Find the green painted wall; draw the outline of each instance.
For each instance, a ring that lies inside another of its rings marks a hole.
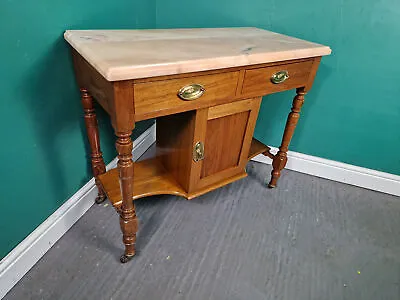
[[[400,175],[400,100],[400,74],[398,66],[400,59],[400,3],[396,0],[357,0],[344,2],[313,0],[295,1],[245,0],[186,0],[182,11],[182,0],[151,0],[81,1],[7,0],[0,3],[0,46],[1,68],[0,131],[2,143],[0,149],[1,170],[0,175],[0,257],[2,257],[52,213],[91,177],[86,157],[86,143],[78,93],[74,80],[69,51],[62,37],[64,29],[160,28],[189,27],[256,26],[328,45],[333,49],[333,55],[323,59],[314,87],[306,99],[302,117],[291,146],[292,150]],[[263,101],[255,136],[268,144],[278,147],[293,93],[289,92],[284,94],[268,96]],[[99,111],[103,151],[107,162],[114,157],[114,137],[106,115]],[[149,124],[139,123],[136,135]]]
[[[306,98],[301,120],[290,147],[294,151],[400,175],[400,72],[399,68],[400,54],[400,2],[396,0],[364,0],[342,1],[314,0],[289,0],[285,1],[263,0],[186,0],[182,9],[183,2],[176,0],[159,0],[157,4],[157,28],[254,26],[328,45],[333,49],[333,55],[323,58],[313,89]],[[278,146],[294,92],[289,92],[264,98],[255,133],[256,137],[270,145]]]
[[[65,29],[92,29],[151,28],[155,26],[155,2],[134,0],[61,1],[29,0],[24,1],[8,0],[0,2],[0,52],[1,62],[0,89],[1,93],[0,106],[0,132],[1,136],[0,159],[1,163],[0,180],[0,258],[4,256],[51,214],[67,199],[90,179],[90,169],[86,157],[86,142],[79,97],[74,79],[69,50],[62,36]],[[100,112],[102,147],[107,163],[115,156],[113,132],[104,113]],[[148,124],[139,123],[136,137]]]

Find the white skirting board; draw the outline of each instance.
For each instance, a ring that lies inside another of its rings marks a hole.
[[[93,178],[80,189],[18,245],[4,258],[0,261],[0,299],[4,297],[6,294],[36,263],[74,224],[94,203],[94,200],[97,194],[97,190],[96,186]],[[133,143],[133,155],[134,159],[139,157],[155,142],[156,136],[156,125],[154,124],[136,139]],[[115,168],[117,164],[117,157],[107,165],[107,170]]]
[[[400,176],[365,168],[339,162],[300,153],[289,151],[287,164],[285,168],[295,171],[348,184],[393,195],[400,196]],[[251,159],[254,161],[271,164],[273,160],[261,154]],[[276,154],[278,150],[277,148],[271,147],[271,153]]]

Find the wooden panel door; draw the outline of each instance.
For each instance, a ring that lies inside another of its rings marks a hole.
[[[196,137],[204,143],[204,159],[194,164],[194,177],[196,182],[193,186],[194,190],[202,189],[218,183],[245,172],[244,169],[246,164],[261,100],[259,97],[217,106],[210,107],[204,115],[203,126],[204,130]]]

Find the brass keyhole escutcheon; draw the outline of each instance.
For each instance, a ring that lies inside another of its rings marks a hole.
[[[196,143],[193,149],[193,159],[196,163],[197,162],[204,159],[204,144],[200,141]]]
[[[289,78],[289,75],[287,70],[282,70],[275,73],[271,76],[271,82],[275,84],[279,84],[284,82],[285,81]]]

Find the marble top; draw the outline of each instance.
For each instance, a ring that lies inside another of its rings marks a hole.
[[[68,30],[64,33],[64,37],[73,48],[81,55],[101,74],[109,81],[125,80],[208,70],[304,58],[328,55],[332,52],[329,47],[261,29],[255,28],[210,28],[206,29],[169,29],[147,30]]]

